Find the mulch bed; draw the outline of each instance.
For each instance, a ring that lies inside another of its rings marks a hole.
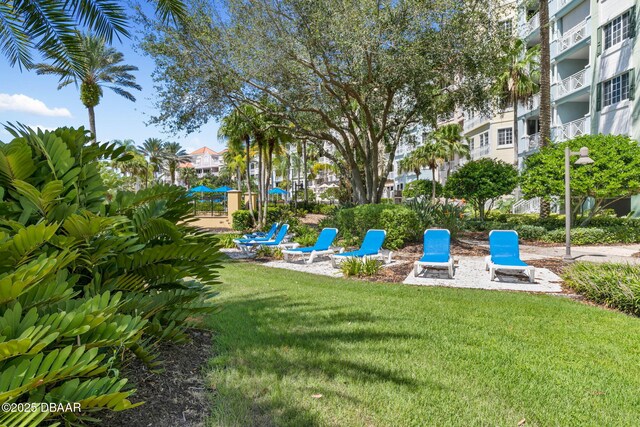
[[[160,357],[166,370],[160,373],[154,373],[138,360],[134,360],[132,364],[124,368],[121,373],[137,391],[131,400],[135,402],[144,401],[143,405],[126,411],[105,413],[102,425],[113,427],[180,426],[197,427],[204,426],[211,406],[207,394],[207,386],[203,373],[203,367],[211,356],[212,346],[212,333],[204,330],[189,330],[192,342],[181,345],[165,344],[159,350]]]

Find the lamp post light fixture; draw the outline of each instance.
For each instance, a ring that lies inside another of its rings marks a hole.
[[[588,148],[583,146],[578,152],[571,152],[568,144],[565,150],[565,224],[566,242],[565,247],[566,251],[563,259],[566,261],[572,261],[573,259],[571,252],[571,238],[570,234],[571,226],[571,204],[570,181],[570,171],[571,165],[570,158],[573,154],[581,156],[573,163],[576,165],[585,165],[592,164],[595,162],[589,157]]]

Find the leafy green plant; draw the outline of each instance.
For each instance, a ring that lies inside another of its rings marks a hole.
[[[295,237],[294,237],[293,241],[299,244],[304,247],[309,246],[313,246],[317,239],[319,233],[314,229],[307,225],[299,226]]]
[[[606,305],[640,317],[640,266],[636,265],[613,263],[593,263],[579,262],[569,266],[563,274],[565,282],[568,286],[592,301]]]
[[[525,225],[517,225],[512,228],[518,232],[520,239],[527,240],[538,240],[542,238],[548,231],[543,227],[533,225],[529,225],[523,224]]]
[[[257,257],[264,258],[272,257],[273,255],[273,250],[271,247],[267,246],[259,246],[261,247],[257,248],[255,252]]]
[[[414,198],[420,196],[424,196],[425,199],[430,199],[432,194],[432,190],[433,184],[431,180],[425,179],[419,179],[408,183],[402,193],[403,197],[408,198]],[[435,182],[436,192],[436,197],[441,196],[443,191],[443,186],[437,181]]]
[[[232,213],[232,229],[239,231],[247,231],[251,230],[253,226],[253,222],[251,216],[250,210],[238,210]]]
[[[219,246],[222,248],[233,248],[237,247],[233,240],[236,239],[243,237],[239,234],[227,233],[221,233],[216,235],[218,242]]]
[[[340,268],[343,274],[348,277],[352,276],[359,277],[366,277],[375,276],[379,271],[381,267],[380,261],[375,259],[369,259],[365,260],[358,258],[351,257],[341,261]]]
[[[153,350],[159,341],[183,342],[187,339],[186,328],[196,325],[200,313],[211,311],[219,257],[214,236],[189,225],[192,208],[183,188],[167,186],[155,186],[137,193],[118,192],[109,203],[97,163],[104,158],[116,162],[124,160],[123,147],[93,143],[84,129],[62,128],[52,132],[34,131],[18,126],[7,128],[15,138],[0,147],[0,402],[81,402],[83,413],[0,414],[0,425],[35,425],[44,420],[76,424],[94,418],[96,411],[129,409],[135,406],[129,399],[135,393],[121,376],[118,362],[136,356],[155,369],[160,365]]]

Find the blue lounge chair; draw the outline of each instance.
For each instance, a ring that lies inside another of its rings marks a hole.
[[[489,234],[490,255],[485,258],[486,270],[490,271],[490,278],[492,282],[495,278],[497,270],[508,270],[523,271],[528,275],[530,283],[534,283],[535,277],[535,268],[527,264],[520,259],[518,236],[517,232],[513,230],[492,230]]]
[[[454,274],[454,261],[450,253],[450,234],[449,230],[443,229],[429,229],[424,232],[424,246],[422,258],[414,263],[414,276],[418,276],[422,271],[428,267],[447,267],[449,278],[453,278]]]
[[[284,250],[283,253],[285,261],[289,261],[289,258],[294,258],[297,256],[301,256],[303,260],[308,253],[309,257],[306,263],[311,264],[315,257],[322,255],[332,255],[341,249],[332,247],[332,245],[337,235],[338,231],[336,228],[324,228],[320,233],[314,245],[310,247],[301,247]]]
[[[386,237],[386,231],[383,230],[369,229],[366,234],[361,245],[360,249],[353,251],[336,254],[332,255],[332,263],[334,267],[338,268],[338,260],[343,260],[349,258],[361,258],[365,260],[367,259],[378,258],[390,263],[392,252],[389,251],[386,255],[382,251],[382,246]]]
[[[238,244],[241,250],[245,252],[256,249],[261,246],[286,248],[295,244],[289,243],[285,243],[284,241],[287,235],[289,228],[289,224],[283,224],[280,228],[274,240],[264,241],[254,241],[242,243]]]
[[[278,228],[279,223],[278,222],[274,222],[268,232],[258,232],[247,234],[243,236],[243,239],[248,239],[249,242],[251,239],[256,240],[272,240]]]
[[[236,245],[241,244],[248,243],[252,242],[267,241],[274,239],[278,228],[278,223],[274,223],[268,233],[267,233],[261,237],[247,237],[251,235],[246,235],[242,238],[238,239],[234,239],[234,243],[236,243]]]

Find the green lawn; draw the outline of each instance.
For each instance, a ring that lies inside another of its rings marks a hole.
[[[216,333],[214,349],[218,355],[210,364],[211,383],[214,389],[213,425],[287,425],[294,426],[325,425],[348,426],[465,425],[515,426],[523,417],[528,425],[637,425],[640,415],[640,319],[555,297],[503,292],[375,284],[327,278],[241,263],[229,263],[223,271],[219,302],[222,309],[210,321]]]

